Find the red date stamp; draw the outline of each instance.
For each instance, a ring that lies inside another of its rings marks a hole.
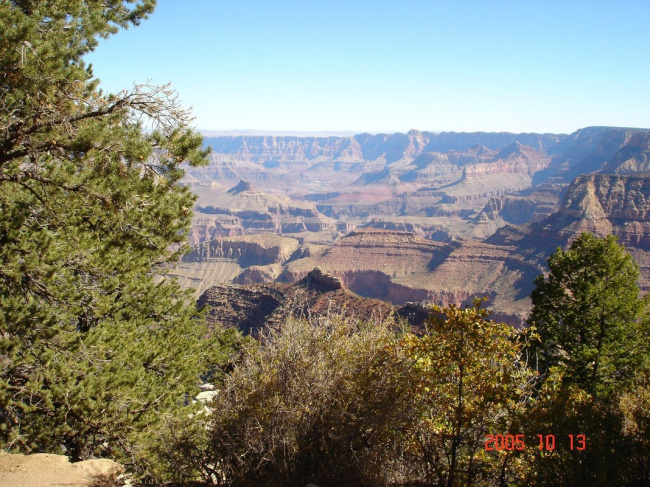
[[[498,435],[486,434],[485,447],[485,451],[507,451],[524,450],[526,447],[525,435],[521,434],[511,435],[513,434]],[[538,433],[537,438],[536,445],[539,450],[551,452],[556,449],[556,436],[552,434],[543,435]],[[586,436],[582,434],[575,435],[569,434],[565,443],[569,450],[575,450],[582,451],[586,449]]]

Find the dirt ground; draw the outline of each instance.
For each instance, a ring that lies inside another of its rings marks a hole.
[[[105,459],[88,460],[76,463],[69,463],[68,458],[60,455],[46,454],[35,454],[31,455],[9,454],[0,452],[0,486],[5,487],[96,487],[111,486],[105,481],[122,473],[123,467],[113,461]]]

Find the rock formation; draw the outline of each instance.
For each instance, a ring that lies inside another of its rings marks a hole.
[[[306,277],[299,281],[298,284],[306,288],[323,293],[324,292],[335,291],[343,289],[343,285],[341,279],[327,273],[319,267],[316,267],[315,269],[308,273]]]
[[[570,135],[482,133],[435,133],[412,131],[406,134],[361,134],[351,137],[284,137],[262,136],[218,137],[205,139],[213,147],[212,162],[208,167],[190,168],[185,180],[199,196],[194,223],[190,236],[191,244],[215,238],[263,232],[286,233],[318,232],[337,227],[342,220],[354,227],[365,226],[393,228],[394,217],[410,219],[411,228],[421,230],[421,235],[438,238],[485,238],[506,223],[529,223],[537,221],[556,210],[563,191],[571,180],[582,173],[602,171],[628,174],[649,169],[648,130],[589,126]],[[488,205],[501,214],[480,216],[480,226],[476,219]],[[554,197],[544,202],[535,199],[534,194],[541,190]],[[525,211],[525,198],[533,202]]]
[[[286,196],[270,194],[260,190],[249,182],[242,179],[239,183],[229,189],[225,189],[221,186],[193,184],[192,189],[198,196],[193,223],[189,237],[190,243],[194,245],[204,241],[216,238],[265,232],[272,233],[297,233],[306,231],[317,232],[335,227],[335,221],[321,214],[312,203],[304,201],[295,201]]]
[[[640,283],[642,290],[646,291],[650,290],[650,177],[642,175],[593,174],[578,177],[569,186],[558,212],[539,222],[518,227],[507,226],[498,230],[487,242],[498,245],[509,245],[514,247],[514,252],[531,256],[536,255],[537,260],[541,261],[559,246],[565,246],[581,232],[589,232],[601,236],[612,234],[617,236],[619,240],[632,254],[640,265],[642,273]]]
[[[360,297],[343,287],[340,280],[317,267],[307,274],[304,279],[294,284],[282,283],[253,284],[245,286],[215,286],[207,290],[198,300],[199,306],[209,305],[208,322],[237,328],[247,333],[256,334],[263,327],[269,324],[284,322],[289,316],[300,317],[338,315],[365,320],[382,319],[395,319],[391,317],[394,310],[390,304],[382,301]]]
[[[251,292],[261,293],[261,286],[278,286],[300,281],[303,290],[310,271],[317,267],[335,280],[324,287],[340,285],[362,296],[385,300],[399,306],[408,302],[469,303],[476,296],[487,296],[499,319],[520,325],[528,315],[534,278],[545,269],[548,255],[583,231],[617,235],[642,267],[641,288],[650,290],[650,222],[648,216],[650,153],[650,130],[589,127],[568,136],[524,134],[432,134],[414,131],[404,134],[307,139],[293,138],[245,138],[221,140],[213,166],[258,170],[252,182],[225,179],[205,185],[200,172],[193,172],[194,181],[187,181],[199,195],[194,231],[194,249],[179,266],[190,266],[175,273],[190,282],[208,275],[207,267],[221,268],[209,284],[233,282],[244,285]],[[199,230],[214,214],[220,230],[212,232]],[[225,237],[237,232],[261,234]]]
[[[184,256],[184,262],[203,262],[213,260],[226,259],[235,260],[243,267],[255,265],[266,265],[285,262],[299,249],[299,244],[296,239],[276,234],[263,234],[223,238],[200,243],[194,246],[191,252]]]

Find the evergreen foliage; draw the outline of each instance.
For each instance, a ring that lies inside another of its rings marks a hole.
[[[533,308],[529,322],[539,333],[540,340],[531,347],[530,364],[541,373],[542,380],[535,406],[528,413],[527,431],[532,435],[551,433],[562,442],[554,452],[536,451],[530,461],[527,485],[605,486],[610,485],[648,485],[647,415],[641,406],[647,395],[647,371],[650,342],[649,326],[646,314],[647,299],[639,298],[638,265],[612,235],[600,238],[583,232],[565,251],[558,249],[549,259],[550,272],[547,279],[542,275],[537,278],[532,296]],[[571,450],[566,438],[583,434],[587,445],[582,451]]]
[[[558,249],[548,260],[550,271],[547,279],[541,274],[535,281],[536,288],[531,295],[533,307],[529,321],[539,332],[540,342],[533,360],[540,373],[547,374],[551,367],[559,367],[566,382],[575,383],[591,394],[604,395],[631,380],[637,370],[647,364],[649,341],[648,320],[643,316],[647,301],[639,298],[638,278],[639,274],[638,265],[612,235],[600,239],[591,234],[583,233],[565,251]]]
[[[102,38],[141,21],[154,9],[155,1],[110,0],[106,2],[10,0],[0,2],[0,370],[0,443],[6,451],[66,453],[76,459],[109,455],[144,468],[144,445],[163,415],[172,414],[186,402],[186,396],[197,391],[199,375],[216,369],[225,358],[231,336],[221,333],[208,336],[190,296],[171,281],[155,282],[154,275],[183,252],[194,199],[188,189],[176,184],[183,173],[180,163],[203,164],[207,158],[199,135],[186,128],[190,119],[168,87],[140,86],[116,95],[104,95],[82,57]]]

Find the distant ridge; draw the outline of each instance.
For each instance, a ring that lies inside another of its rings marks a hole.
[[[337,159],[352,162],[367,162],[382,159],[389,163],[400,160],[413,159],[424,152],[443,152],[467,150],[478,145],[490,150],[499,150],[516,142],[544,152],[568,136],[553,134],[532,134],[490,133],[420,132],[411,130],[409,133],[379,134],[362,133],[351,136],[336,136],[331,134],[326,136],[257,135],[247,134],[243,135],[215,136],[204,135],[204,145],[212,147],[213,157],[219,154],[249,162],[327,160]]]
[[[270,130],[198,130],[205,137],[234,136],[285,136],[308,137],[325,137],[338,136],[342,137],[353,136],[362,132],[350,131],[292,131]]]
[[[425,130],[411,129],[407,131],[371,131],[361,130],[357,131],[341,130],[267,130],[245,129],[217,130],[199,129],[199,133],[205,137],[236,137],[240,136],[247,137],[265,136],[286,137],[349,137],[361,135],[369,135],[373,136],[384,135],[397,135],[416,136],[425,134],[438,136],[441,135],[464,135],[473,134],[482,136],[495,134],[508,135],[554,135],[563,136],[570,135],[565,132],[539,132],[527,131],[521,132],[480,130],[474,131],[452,130]],[[607,126],[590,126],[575,130],[578,131],[587,129],[599,130],[618,130],[647,131],[648,128],[639,127]]]

